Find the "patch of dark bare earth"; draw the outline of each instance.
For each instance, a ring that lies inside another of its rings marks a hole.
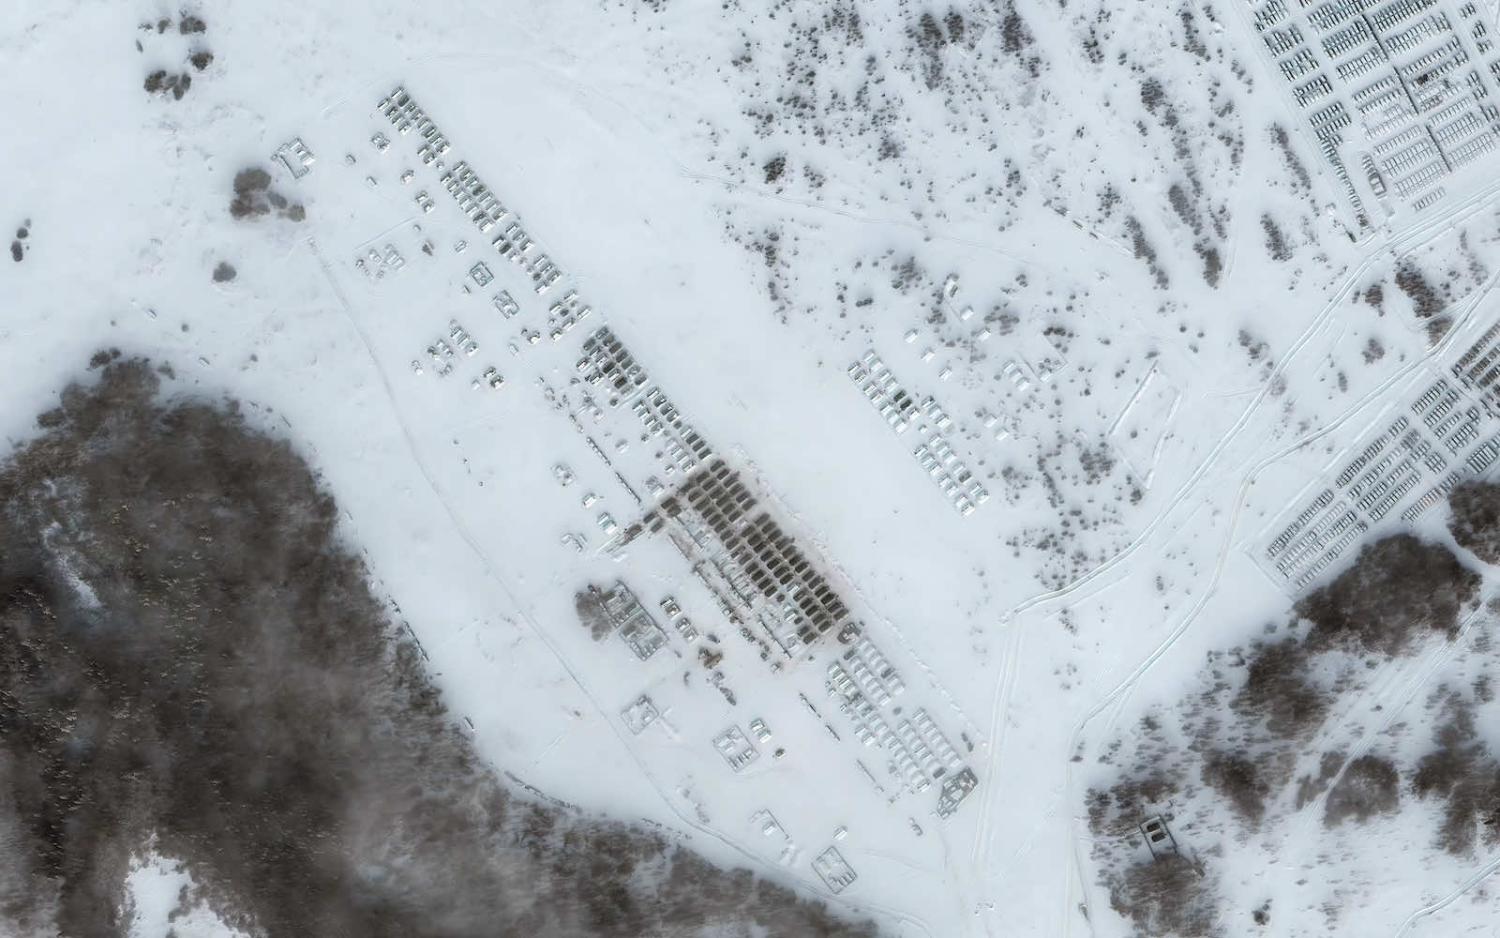
[[[41,433],[0,467],[0,839],[0,934],[119,938],[127,933],[123,883],[131,858],[146,846],[186,866],[206,903],[232,924],[264,938],[503,936],[873,935],[873,925],[848,923],[745,870],[721,871],[661,835],[519,798],[501,785],[454,726],[414,644],[400,632],[367,585],[367,571],[336,534],[336,504],[290,445],[249,427],[235,404],[163,395],[164,370],[108,352],[94,357],[95,376],[62,392],[60,406],[39,418]]]

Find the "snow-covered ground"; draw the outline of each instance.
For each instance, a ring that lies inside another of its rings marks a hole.
[[[204,33],[155,26],[178,12],[153,2],[29,0],[0,9],[0,65],[15,129],[0,152],[0,225],[27,231],[0,271],[4,435],[19,442],[98,348],[115,347],[172,365],[175,393],[232,397],[307,457],[342,506],[345,533],[425,650],[438,684],[496,770],[550,798],[673,832],[704,853],[869,915],[898,935],[1128,935],[1100,885],[1085,817],[1087,788],[1109,782],[1097,759],[1147,712],[1197,692],[1207,656],[1246,646],[1299,595],[1264,554],[1308,500],[1500,318],[1491,290],[1500,223],[1491,158],[1448,177],[1444,198],[1421,210],[1397,203],[1362,229],[1240,0],[1212,3],[916,4],[615,2],[469,3],[223,2],[203,11]],[[935,815],[941,781],[912,792],[889,766],[890,749],[861,745],[827,669],[846,649],[831,634],[794,659],[744,639],[665,535],[611,543],[649,509],[657,447],[626,407],[592,420],[575,380],[586,340],[605,324],[838,591],[904,682],[887,722],[926,711],[979,783],[949,818]],[[1205,814],[1191,848],[1218,865],[1223,934],[1253,934],[1252,910],[1272,900],[1271,934],[1328,934],[1326,906],[1349,933],[1481,934],[1488,924],[1484,855],[1460,861],[1432,847],[1425,805],[1352,833],[1293,818],[1247,848],[1232,817]],[[1462,656],[1463,642],[1375,675],[1344,702],[1362,745],[1424,700]],[[643,662],[617,635],[595,642],[574,608],[580,591],[625,582],[664,629],[666,645]],[[144,844],[134,899],[140,917],[166,916],[186,882]],[[482,232],[442,182],[462,159],[512,214]],[[447,140],[430,163],[378,106],[401,88]],[[264,168],[269,212],[233,217],[236,177]],[[736,771],[711,741],[736,726],[760,754]],[[536,246],[514,264],[490,244],[517,217]],[[832,847],[858,876],[835,895],[813,861]],[[573,290],[591,312],[554,340],[551,306]],[[880,410],[894,388],[921,404],[900,432]],[[543,251],[561,274],[541,296],[528,272]],[[671,596],[702,636],[691,642],[659,611]],[[637,734],[624,711],[644,695],[661,716]],[[192,77],[183,94],[145,89],[155,71]],[[293,140],[308,151],[304,176],[271,155]],[[1441,538],[1441,504],[1413,523]],[[1314,857],[1316,896],[1292,888]],[[1409,527],[1394,511],[1365,537]]]

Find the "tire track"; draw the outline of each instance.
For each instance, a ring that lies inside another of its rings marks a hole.
[[[1396,372],[1350,407],[1318,429],[1256,462],[1241,480],[1212,573],[1203,592],[1161,644],[1097,705],[1087,713],[1070,738],[1069,753],[1079,753],[1087,726],[1112,706],[1115,712],[1103,727],[1106,731],[1112,728],[1125,701],[1147,671],[1171,649],[1197,618],[1214,594],[1235,539],[1235,533],[1250,489],[1264,470],[1294,452],[1338,429],[1391,389],[1440,358],[1457,339],[1474,312],[1488,297],[1500,279],[1499,270],[1468,299],[1443,339],[1420,358]],[[1085,857],[1081,854],[1082,836],[1071,836],[1074,862],[1068,873],[1071,893],[1075,887],[1082,896],[1082,906],[1087,916],[1089,890]],[[1379,258],[1371,257],[1358,268],[1312,329],[1319,328],[1330,312],[1339,305],[1357,280]],[[1071,756],[1065,786],[1072,804],[1080,804]],[[1089,917],[1089,932],[1093,934],[1093,919]],[[1299,342],[1295,349],[1300,350],[1306,342]],[[1074,827],[1082,820],[1074,817]]]
[[[500,588],[516,613],[550,652],[621,744],[625,751],[668,808],[688,827],[718,842],[746,860],[768,878],[784,883],[805,896],[826,904],[840,906],[855,914],[876,912],[890,921],[913,927],[931,938],[934,934],[925,920],[876,903],[860,902],[824,895],[800,878],[787,878],[784,869],[775,866],[720,832],[705,825],[681,809],[666,792],[643,758],[636,752],[603,705],[529,611],[509,582],[495,567],[488,555],[472,536],[433,479],[404,419],[388,376],[335,277],[331,265],[310,235],[306,241],[381,381],[391,414],[400,428],[410,457],[444,511],[452,527],[483,566],[490,580]]]

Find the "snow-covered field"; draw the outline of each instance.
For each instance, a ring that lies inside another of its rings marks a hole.
[[[1398,813],[1327,827],[1288,782],[1251,826],[1198,782],[1202,740],[1233,741],[1185,704],[1243,668],[1243,652],[1379,537],[1406,531],[1449,545],[1443,498],[1402,514],[1500,431],[1493,402],[1453,369],[1500,318],[1492,289],[1500,228],[1494,154],[1450,165],[1437,198],[1377,196],[1346,136],[1358,211],[1254,22],[1271,2],[850,4],[842,0],[465,3],[219,2],[186,34],[177,9],[138,0],[23,0],[0,9],[0,62],[14,128],[0,148],[0,228],[17,228],[12,260],[0,266],[3,433],[18,445],[101,347],[171,364],[171,393],[239,400],[255,425],[291,440],[339,502],[342,532],[425,651],[432,674],[481,755],[518,790],[662,831],[724,866],[742,866],[903,935],[1132,935],[1106,877],[1147,850],[1137,834],[1090,825],[1089,791],[1110,788],[1138,751],[1193,776],[1174,804],[1173,836],[1214,887],[1208,934],[1491,934],[1495,842],[1454,854],[1436,843],[1437,805],[1404,790]],[[903,687],[876,710],[892,731],[924,714],[953,751],[911,777],[895,754],[922,747],[860,740],[859,695],[836,689],[829,668],[852,647],[832,632],[787,656],[758,626],[731,622],[685,533],[628,533],[709,459],[666,473],[665,443],[630,408],[660,390],[840,597]],[[1321,736],[1298,739],[1296,775],[1315,774],[1321,752],[1389,754],[1408,776],[1444,718],[1439,691],[1484,674],[1492,612],[1478,610],[1458,634],[1367,668],[1353,660],[1320,671],[1337,693]],[[1335,476],[1441,378],[1456,386],[1476,435],[1444,451],[1452,425],[1426,422],[1443,462],[1373,515],[1324,564],[1279,571],[1269,549]],[[642,661],[618,634],[597,641],[579,615],[579,596],[619,583],[641,600],[665,641]],[[1416,4],[1450,18],[1468,61],[1444,77],[1490,94],[1500,75],[1475,23],[1497,27],[1493,3]],[[187,875],[144,843],[130,879],[139,935],[157,935]],[[578,364],[606,326],[650,377],[615,407]],[[1390,55],[1406,63],[1457,40],[1437,31]],[[737,767],[713,740],[733,728],[757,755]],[[978,784],[940,817],[939,792],[963,770]],[[180,936],[213,933],[198,912],[175,922]],[[834,883],[829,856],[856,875]]]

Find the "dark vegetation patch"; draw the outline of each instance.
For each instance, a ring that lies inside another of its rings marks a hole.
[[[1014,8],[1010,7],[1003,18],[1001,30],[1002,46],[1003,51],[1009,55],[1016,55],[1026,50],[1034,41],[1030,31],[1024,21]]]
[[[193,80],[191,74],[185,69],[179,73],[172,73],[165,69],[157,69],[149,73],[144,80],[144,88],[149,94],[170,95],[176,100],[181,100],[191,87]],[[204,72],[214,60],[212,52],[205,48],[201,40],[195,39],[191,42],[194,47],[186,61],[198,72]],[[203,19],[195,15],[183,13],[177,29],[184,36],[200,36],[206,32],[207,26]],[[169,18],[162,18],[153,23],[142,24],[141,29],[148,33],[154,30],[158,35],[166,33],[172,24]],[[135,43],[137,51],[145,52],[145,47],[138,38]]]
[[[235,267],[226,261],[220,261],[213,271],[212,278],[214,282],[221,283],[233,281],[237,275],[237,271]]]
[[[190,88],[193,80],[188,73],[170,74],[166,71],[158,69],[148,74],[144,81],[144,89],[149,93],[165,96],[170,95],[176,100],[181,100]]]
[[[1182,184],[1174,182],[1168,189],[1168,202],[1174,212],[1183,223],[1194,229],[1196,234],[1202,230],[1190,197]]]
[[[931,11],[923,13],[911,31],[911,37],[922,57],[922,72],[924,81],[928,89],[938,88],[942,81],[944,68],[943,63],[943,50],[952,40]]]
[[[1399,781],[1397,769],[1391,761],[1374,755],[1366,755],[1352,761],[1330,792],[1325,803],[1324,824],[1329,827],[1336,826],[1351,818],[1362,823],[1375,815],[1394,813],[1399,807]]]
[[[1486,563],[1494,565],[1500,564],[1500,484],[1478,480],[1470,480],[1454,488],[1449,497],[1450,514],[1448,528],[1457,543]]]
[[[1233,709],[1243,715],[1264,719],[1267,730],[1276,737],[1291,738],[1304,736],[1321,724],[1328,708],[1328,699],[1311,679],[1308,649],[1294,637],[1286,639],[1259,647],[1249,663],[1246,682],[1232,702]]]
[[[1119,833],[1123,829],[1133,830],[1135,826],[1180,792],[1180,783],[1173,772],[1159,768],[1145,769],[1140,774],[1123,778],[1109,789],[1092,789],[1087,797],[1090,826],[1097,838]]]
[[[1419,760],[1412,782],[1413,791],[1421,798],[1441,798],[1445,800],[1443,822],[1438,831],[1438,844],[1453,855],[1466,856],[1473,852],[1476,843],[1482,843],[1488,851],[1500,843],[1500,765],[1478,736],[1472,701],[1450,692],[1445,699],[1446,720],[1435,733],[1433,750]]]
[[[18,263],[22,261],[24,256],[23,246],[21,241],[18,239],[12,241],[10,247],[10,251],[13,261]]]
[[[1218,248],[1206,242],[1198,242],[1194,248],[1203,264],[1202,276],[1206,284],[1216,289],[1222,276],[1223,266],[1222,258]]]
[[[1368,340],[1365,347],[1362,350],[1362,356],[1365,364],[1372,364],[1384,357],[1386,350],[1382,343],[1376,338],[1372,336]]]
[[[1133,922],[1139,934],[1154,936],[1179,936],[1183,938],[1205,938],[1215,933],[1214,924],[1217,914],[1217,894],[1201,866],[1176,853],[1168,853],[1159,858],[1144,860],[1129,867],[1109,885],[1111,903],[1116,912]]]
[[[1256,925],[1264,927],[1270,923],[1270,901],[1268,900],[1252,912],[1252,920]]]
[[[237,173],[233,182],[234,195],[229,206],[230,214],[237,219],[255,218],[267,215],[275,210],[279,216],[294,222],[302,222],[305,218],[305,209],[301,203],[292,203],[283,195],[271,188],[271,177],[267,171],[258,167],[250,167]]]
[[[603,641],[613,631],[613,623],[604,608],[601,591],[596,587],[590,586],[575,595],[575,610],[581,624],[588,629],[594,641]]]
[[[1183,46],[1190,53],[1202,60],[1208,61],[1210,57],[1209,50],[1204,42],[1195,22],[1192,8],[1185,5],[1177,11],[1183,30]]]
[[[1101,439],[1093,446],[1079,445],[1079,465],[1086,483],[1090,485],[1097,485],[1111,473],[1115,466],[1114,452],[1106,440]]]
[[[786,159],[785,155],[779,155],[767,161],[764,166],[764,178],[767,183],[772,183],[781,178],[785,171],[786,165]]]
[[[1292,251],[1280,227],[1269,214],[1263,214],[1261,224],[1265,238],[1266,248],[1272,259],[1282,263],[1292,258]]]
[[[1253,363],[1269,358],[1269,345],[1264,340],[1258,339],[1246,329],[1242,328],[1238,331],[1237,338],[1238,343]]]
[[[1352,566],[1331,583],[1304,598],[1294,607],[1298,615],[1314,623],[1307,642],[1317,650],[1340,646],[1356,652],[1370,652],[1391,656],[1401,654],[1414,638],[1433,631],[1452,636],[1456,631],[1461,612],[1475,599],[1481,577],[1464,566],[1453,553],[1441,545],[1425,542],[1409,534],[1396,534],[1363,548]]]
[[[1288,133],[1285,128],[1280,125],[1274,125],[1271,130],[1271,135],[1281,152],[1284,160],[1293,177],[1301,189],[1305,191],[1311,191],[1311,178],[1305,166],[1297,155],[1293,147]]]
[[[1264,803],[1270,789],[1269,782],[1262,776],[1261,763],[1249,753],[1217,751],[1206,755],[1202,770],[1203,781],[1223,798],[1241,819],[1252,827],[1258,825],[1265,812]]]
[[[500,785],[453,722],[423,668],[423,652],[369,591],[366,569],[336,535],[336,504],[289,444],[251,429],[235,405],[160,398],[158,370],[108,351],[94,361],[97,384],[66,388],[59,407],[38,420],[44,432],[0,467],[0,830],[1,933],[124,938],[121,904],[131,854],[149,841],[203,884],[203,900],[246,931],[266,937],[679,936],[719,933],[824,936],[873,934],[744,871],[723,872],[655,834],[521,799]]]
[[[1335,751],[1322,753],[1318,775],[1305,775],[1298,779],[1298,786],[1296,798],[1296,808],[1301,809],[1321,796],[1345,762],[1345,753]]]
[[[1448,298],[1433,286],[1422,270],[1409,260],[1404,260],[1397,269],[1394,279],[1397,287],[1411,300],[1415,314],[1422,319],[1430,319],[1442,311],[1448,304]]]
[[[1140,83],[1139,92],[1141,102],[1148,112],[1154,114],[1160,110],[1166,100],[1164,89],[1160,81],[1154,78],[1147,78]]]
[[[1169,285],[1169,278],[1158,262],[1156,251],[1146,236],[1143,228],[1137,218],[1130,216],[1125,221],[1125,229],[1131,243],[1134,256],[1143,261],[1158,287],[1165,290]]]

